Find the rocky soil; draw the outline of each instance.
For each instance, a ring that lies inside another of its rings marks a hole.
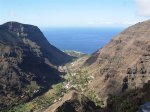
[[[51,106],[46,110],[43,112],[99,112],[97,111],[101,108],[99,107],[98,107],[93,103],[95,102],[90,101],[88,98],[81,94],[75,91],[71,91],[65,95],[62,99],[62,100],[56,103]]]

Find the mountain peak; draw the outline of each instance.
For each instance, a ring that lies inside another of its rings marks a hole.
[[[0,29],[7,30],[15,34],[19,37],[21,36],[22,37],[27,37],[28,36],[26,32],[29,27],[33,29],[38,29],[38,27],[36,26],[25,24],[24,24],[17,22],[13,21],[9,21],[11,22],[4,23],[4,24],[0,26]]]
[[[73,57],[69,56],[55,47],[50,44],[39,28],[31,25],[22,24],[17,22],[8,22],[0,26],[0,83],[0,96],[3,101],[4,99],[4,102],[0,102],[0,106],[6,107],[15,104],[14,99],[24,102],[34,97],[38,94],[42,93],[49,88],[52,84],[61,79],[59,75],[61,74],[56,68],[57,65],[63,64],[70,61]],[[29,89],[33,87],[34,85],[34,87],[31,92]],[[9,98],[8,96],[9,93]],[[0,110],[1,112],[1,107]]]
[[[8,22],[7,22],[1,25],[2,26],[7,26],[9,29],[10,25],[12,27],[19,27],[17,28],[24,26],[31,26],[29,27],[33,26],[31,27],[37,27],[37,26],[26,24],[25,24],[18,22],[14,21],[10,21]]]

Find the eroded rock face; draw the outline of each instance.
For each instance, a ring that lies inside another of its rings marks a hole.
[[[52,64],[56,65],[60,65],[69,61],[73,58],[71,57],[70,57],[63,52],[62,52],[58,49],[50,44],[45,37],[38,27],[36,26],[24,24],[19,23],[15,22],[9,22],[7,23],[6,23],[0,26],[0,30],[3,31],[5,30],[9,31],[9,35],[11,33],[13,36],[25,38],[29,39],[32,42],[27,42],[28,45],[29,43],[31,47],[34,47],[34,43],[38,46],[40,47],[41,52],[42,52],[44,57],[49,59]],[[11,40],[13,41],[12,37]],[[9,40],[10,42],[10,37]],[[8,33],[7,31],[6,33]]]
[[[43,112],[100,112],[100,108],[95,105],[94,102],[90,101],[88,98],[81,94],[75,91],[72,91],[68,93],[62,98],[62,100],[57,102],[53,105],[50,107],[45,111]]]
[[[149,104],[150,98],[150,81],[147,82],[149,83],[144,84],[142,88],[134,89],[135,90],[130,90],[123,94],[119,96],[116,96],[110,95],[107,101],[107,105],[103,110],[102,112],[149,112],[149,108],[150,102]]]
[[[61,79],[59,75],[61,75],[59,71],[53,67],[64,63],[72,59],[71,58],[71,57],[65,54],[50,44],[48,42],[42,33],[36,26],[28,25],[23,24],[14,22],[10,22],[0,26],[0,110],[3,108],[7,108],[13,105],[18,104],[23,101],[27,101],[34,97],[43,92],[50,87],[50,85],[57,81]]]
[[[128,28],[110,41],[106,46],[95,53],[88,59],[84,65],[86,65],[89,72],[89,73],[94,74],[95,78],[91,84],[90,83],[90,87],[94,89],[99,97],[103,99],[107,97],[108,94],[120,94],[128,89],[132,89],[135,88],[140,87],[149,80],[150,80],[150,32],[150,21],[144,21],[146,22],[139,23]]]

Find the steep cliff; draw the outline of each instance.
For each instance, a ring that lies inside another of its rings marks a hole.
[[[0,109],[9,107],[13,105],[18,104],[23,101],[27,101],[48,89],[54,82],[56,82],[61,79],[59,75],[61,74],[56,68],[56,66],[63,64],[71,60],[73,58],[66,54],[50,44],[49,43],[44,36],[38,27],[30,25],[23,24],[15,22],[9,22],[0,26]]]
[[[133,89],[140,87],[149,80],[150,80],[150,21],[146,21],[144,22],[138,23],[128,28],[124,31],[112,39],[106,46],[99,50],[95,53],[88,59],[86,61],[84,65],[85,65],[88,72],[90,74],[94,77],[94,80],[89,85],[96,93],[99,97],[100,98],[104,100],[107,98],[108,94],[114,94],[118,95],[128,90]]]

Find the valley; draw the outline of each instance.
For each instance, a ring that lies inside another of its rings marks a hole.
[[[99,100],[99,99],[94,92],[88,86],[94,78],[91,75],[87,74],[87,71],[83,70],[82,67],[83,62],[89,57],[90,56],[86,55],[88,56],[80,57],[72,62],[68,63],[63,66],[60,66],[58,67],[60,72],[64,72],[67,73],[61,76],[63,80],[62,81],[58,83],[53,85],[51,89],[50,89],[45,93],[43,95],[39,96],[31,101],[27,103],[24,103],[20,105],[10,109],[8,112],[21,112],[19,111],[29,112],[33,111],[38,112],[44,111],[45,112],[53,112],[55,111],[51,111],[53,107],[53,110],[55,110],[61,105],[62,97],[63,99],[64,95],[72,91],[76,91],[83,94],[92,101],[98,106],[103,106],[103,102]],[[58,103],[58,105],[54,106],[50,106],[56,103]],[[77,67],[78,65],[78,69]]]
[[[0,112],[150,112],[150,0],[0,0]]]
[[[1,100],[0,104],[2,112],[121,112],[132,112],[136,111],[145,103],[150,101],[149,91],[150,69],[150,56],[149,54],[150,50],[149,35],[150,21],[144,21],[128,28],[112,39],[107,45],[90,55],[88,55],[75,51],[65,51],[63,52],[50,44],[48,42],[40,30],[35,26],[23,24],[15,22],[9,22],[0,26],[0,42],[1,56],[0,67],[1,73],[0,82],[1,92],[0,90]],[[131,103],[132,99],[135,101]]]

